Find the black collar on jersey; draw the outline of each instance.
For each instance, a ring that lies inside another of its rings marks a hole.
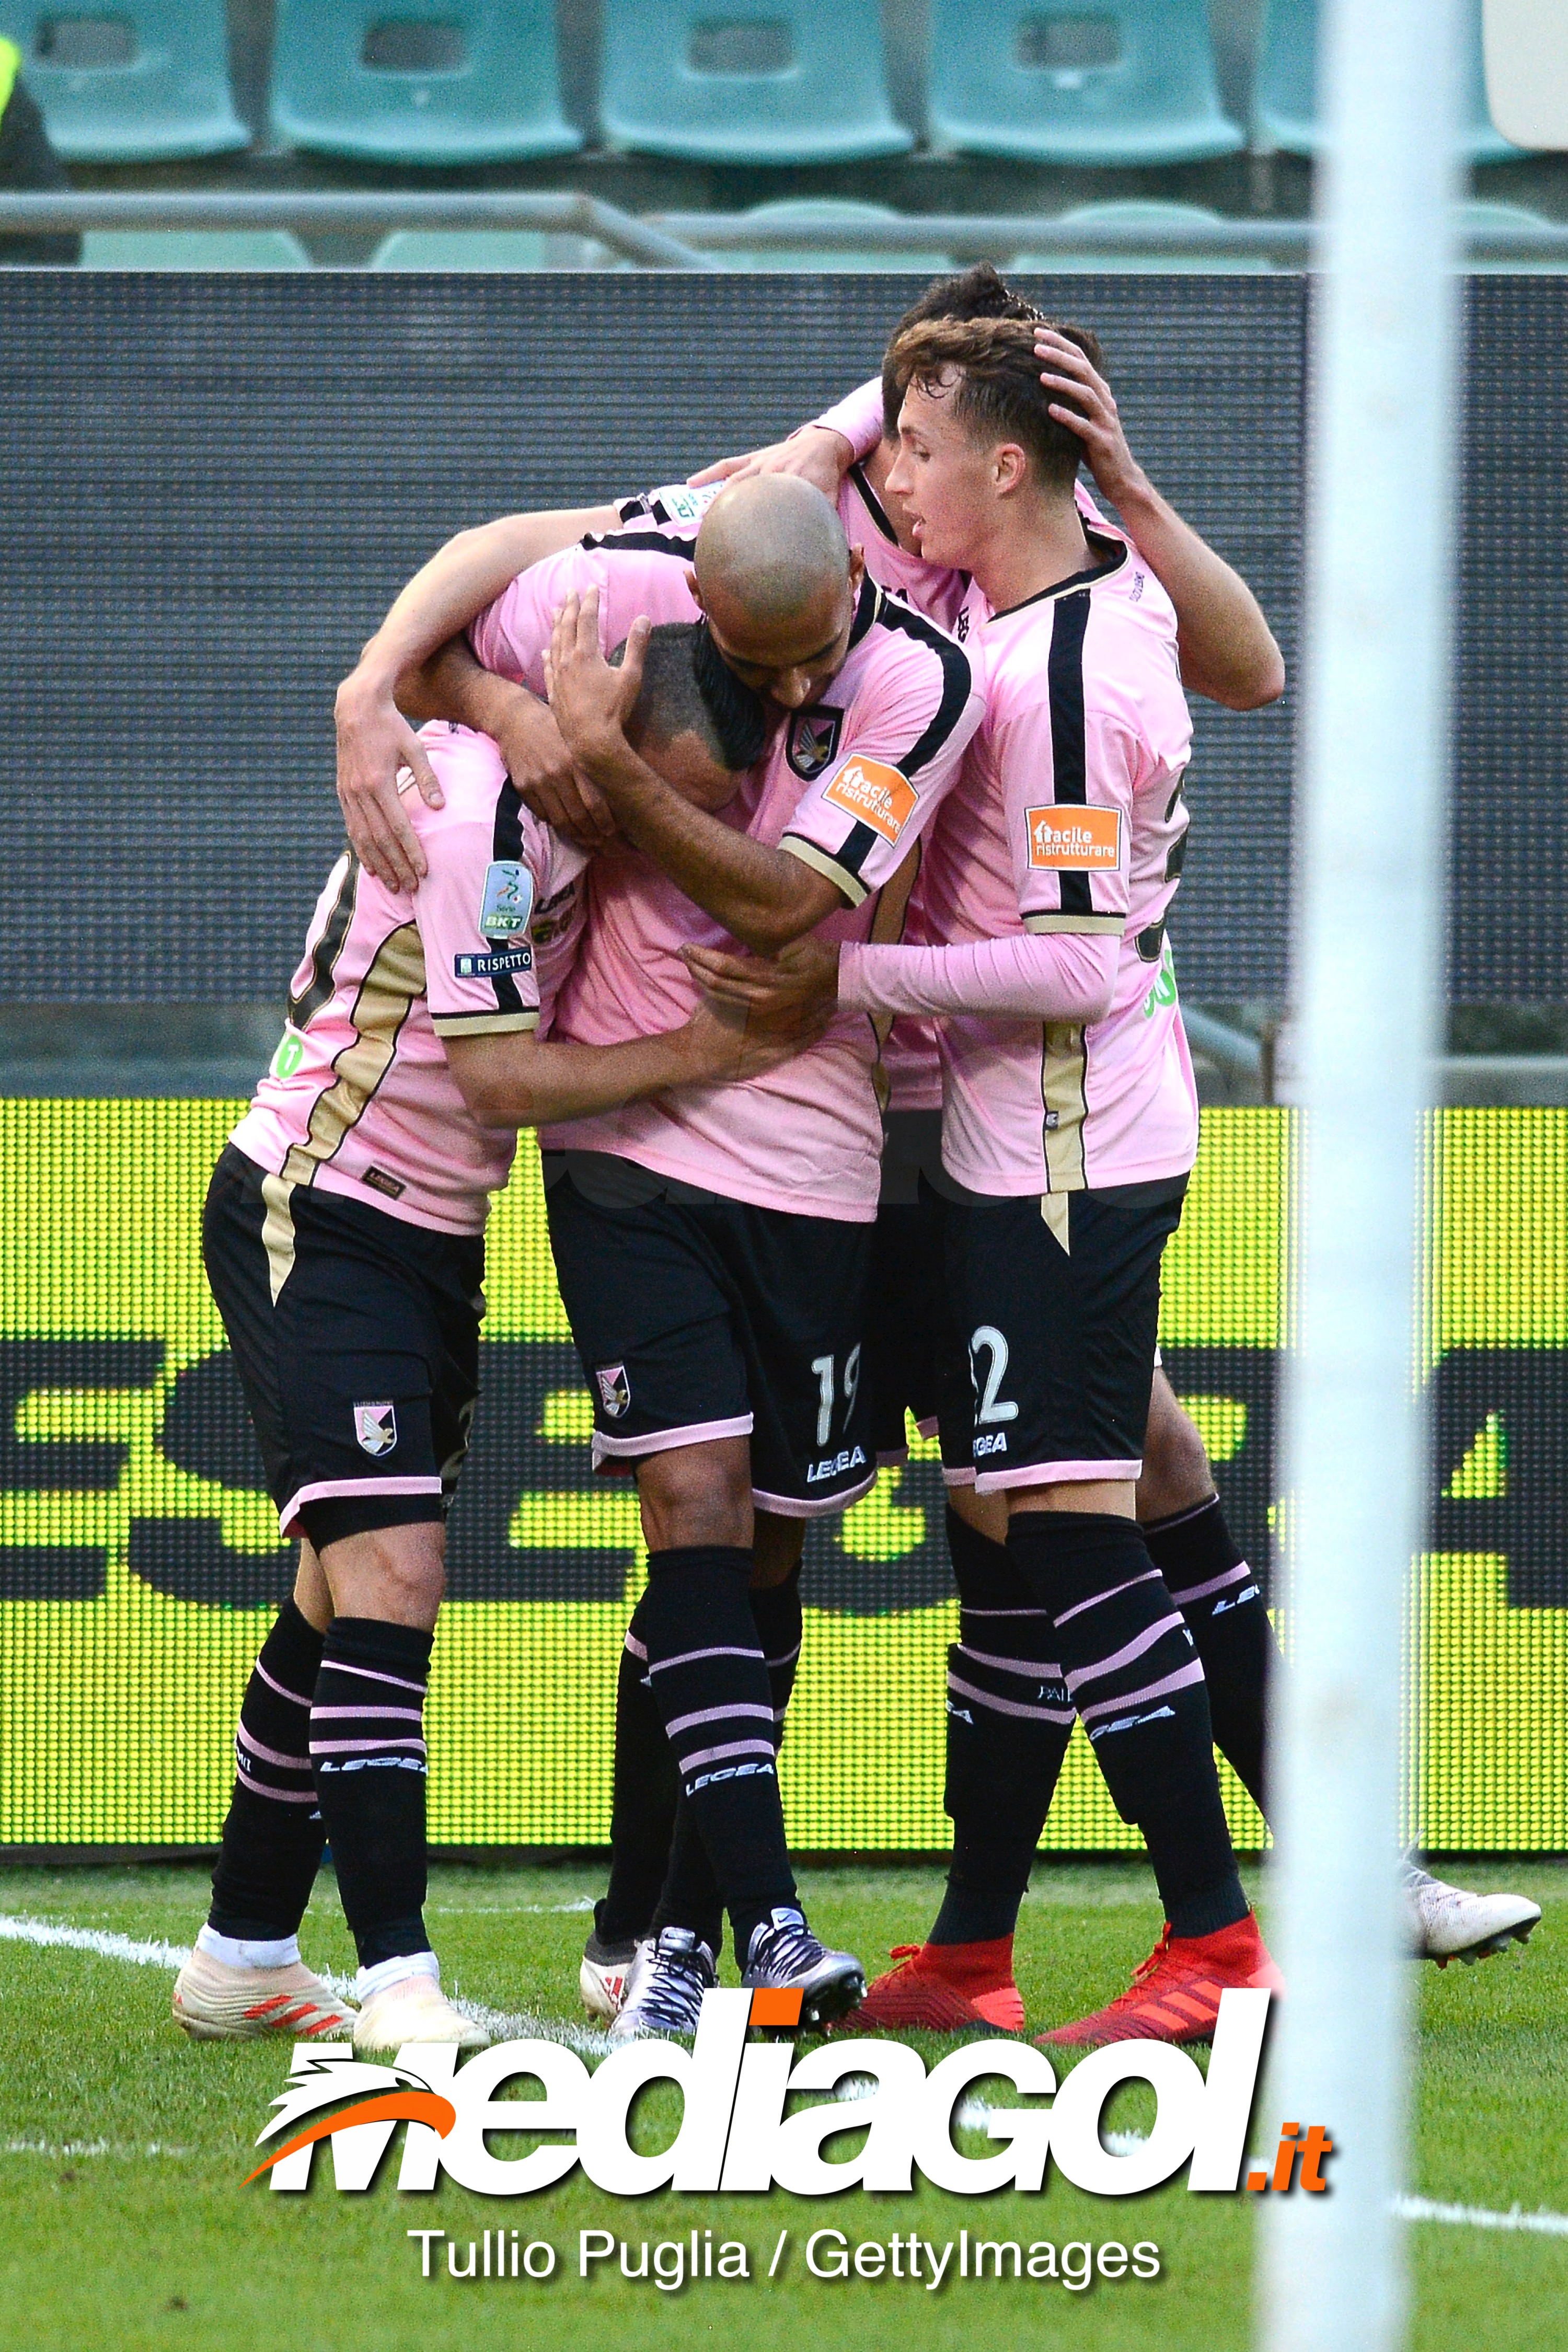
[[[897,534],[868,480],[861,462],[856,462],[849,469],[849,474],[871,519],[883,537],[897,545]]]
[[[881,602],[881,592],[868,572],[864,577],[846,653],[853,650],[866,635],[879,616]]]
[[[1085,521],[1085,535],[1092,550],[1098,547],[1110,551],[1107,560],[1073,574],[1010,607],[1001,609],[991,615],[992,620],[1006,617],[1038,602],[1057,600],[1112,576],[1123,567],[1130,556],[1129,542],[1100,534]]]

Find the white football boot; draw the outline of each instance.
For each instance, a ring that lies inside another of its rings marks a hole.
[[[179,1971],[173,1991],[173,2018],[191,2038],[201,2040],[243,2040],[279,2035],[296,2041],[345,2039],[356,2030],[358,2014],[300,1961],[268,1968],[231,1964],[196,1948]]]
[[[1505,1950],[1511,1941],[1524,1945],[1542,1916],[1541,1906],[1524,1896],[1511,1894],[1486,1895],[1463,1890],[1440,1881],[1409,1862],[1402,1868],[1402,1890],[1406,1911],[1412,1957],[1435,1961],[1440,1969],[1456,1958],[1468,1965]]]
[[[353,2044],[357,2055],[395,2053],[406,2043],[427,2042],[456,2045],[459,2050],[473,2051],[489,2047],[490,2037],[485,2027],[461,2014],[443,1995],[437,1974],[411,1973],[366,1994],[354,2029]]]
[[[610,2024],[620,2013],[655,1947],[653,1937],[611,1941],[601,1938],[595,1928],[587,1938],[579,1971],[579,1993],[586,2011]]]

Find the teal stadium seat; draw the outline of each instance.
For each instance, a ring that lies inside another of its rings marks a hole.
[[[743,218],[773,227],[827,224],[842,229],[844,245],[826,249],[763,247],[726,250],[715,256],[725,268],[756,270],[914,272],[928,276],[947,272],[952,266],[945,250],[890,253],[856,246],[857,224],[894,220],[901,217],[892,207],[826,198],[806,198],[782,201],[753,207]]]
[[[236,112],[230,86],[226,20],[222,0],[0,0],[0,31],[22,50],[26,85],[42,110],[52,147],[65,160],[132,163],[205,156],[246,148],[251,135]]]
[[[1458,208],[1458,224],[1463,232],[1481,230],[1508,231],[1545,227],[1549,225],[1544,216],[1521,206],[1479,201],[1465,203]],[[1568,260],[1549,256],[1531,258],[1471,258],[1461,246],[1458,267],[1477,275],[1563,274],[1568,268]]]
[[[583,138],[562,116],[553,0],[279,0],[270,101],[271,128],[279,140],[296,149],[383,163],[453,165],[563,156],[580,149]]]
[[[1012,257],[1011,269],[1052,274],[1133,273],[1257,273],[1268,271],[1272,266],[1267,256],[1213,255],[1142,250],[1121,246],[1100,252],[1023,252]],[[1131,198],[1081,206],[1058,216],[1077,227],[1108,227],[1121,231],[1156,228],[1163,225],[1194,224],[1222,225],[1222,216],[1206,208]]]
[[[627,267],[595,240],[540,232],[510,231],[416,230],[392,232],[376,249],[370,266],[375,271],[527,272],[548,269]]]
[[[1256,143],[1261,148],[1308,156],[1320,152],[1325,140],[1317,103],[1317,68],[1320,20],[1317,0],[1267,0],[1254,101]],[[1504,162],[1523,153],[1496,131],[1488,111],[1482,56],[1480,0],[1467,0],[1469,20],[1464,88],[1462,152],[1470,163]]]
[[[1221,110],[1205,0],[931,0],[929,130],[933,146],[949,151],[1069,165],[1153,165],[1205,160],[1235,152],[1245,144],[1244,132]]]
[[[290,231],[88,231],[82,238],[82,268],[160,271],[274,271],[310,268],[310,254]]]
[[[863,0],[605,0],[601,118],[605,142],[616,149],[721,163],[792,165],[902,154],[912,145],[912,133],[893,120],[887,91],[879,11]]]

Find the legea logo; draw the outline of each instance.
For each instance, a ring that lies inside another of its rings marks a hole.
[[[1191,2057],[1174,2047],[1143,2041],[1115,2043],[1083,2058],[1059,2087],[1046,2052],[1024,2042],[993,2041],[963,2046],[928,2072],[917,2051],[883,2038],[834,2040],[798,2058],[788,2041],[747,2041],[749,2025],[789,2028],[799,2021],[799,1992],[709,1991],[693,2048],[648,2040],[614,2050],[593,2073],[574,2052],[551,2042],[514,2041],[477,2054],[459,2069],[453,2047],[410,2043],[386,2066],[357,2061],[349,2048],[297,2047],[289,2085],[257,2145],[279,2141],[251,2175],[281,2192],[306,2190],[317,2146],[330,2139],[338,2191],[370,2189],[398,2125],[406,2127],[397,2189],[430,2192],[444,2174],[475,2194],[530,2196],[581,2169],[601,2191],[630,2197],[666,2188],[691,2193],[784,2191],[815,2198],[856,2186],[884,2193],[911,2191],[916,2175],[960,2196],[1044,2189],[1048,2165],[1086,2192],[1123,2197],[1159,2186],[1186,2166],[1191,2191],[1234,2191],[1239,2186],[1269,1998],[1264,1990],[1224,1992],[1206,2080]],[[644,2156],[628,2143],[627,2116],[645,2084],[672,2081],[683,2094],[681,2128],[666,2151]],[[1013,2084],[1025,2104],[985,2115],[995,2155],[971,2158],[953,2144],[954,2112],[973,2084],[989,2076]],[[1149,2137],[1115,2154],[1101,2140],[1100,2114],[1112,2090],[1130,2080],[1151,2084],[1158,2107]],[[493,2155],[487,2134],[552,2135],[520,2157]],[[825,2160],[824,2143],[865,2127],[862,2150],[843,2163]],[[850,2106],[834,2094],[847,2077],[871,2078],[872,2093]],[[501,2099],[502,2087],[531,2084],[543,2094]],[[785,2114],[795,2094],[821,2094],[813,2105]]]

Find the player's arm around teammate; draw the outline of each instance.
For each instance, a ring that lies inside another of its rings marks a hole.
[[[1174,620],[1113,534],[1088,533],[1072,500],[1075,448],[1032,381],[1026,327],[918,328],[906,338],[900,457],[892,476],[928,556],[968,569],[991,681],[986,727],[932,835],[928,884],[938,947],[852,946],[839,959],[841,994],[864,1009],[943,1014],[945,1165],[963,1194],[946,1213],[950,1305],[967,1339],[974,1397],[972,1450],[975,1486],[1005,1496],[1009,1559],[1052,1619],[1065,1681],[1121,1811],[1144,1831],[1170,1922],[1156,1969],[1138,1990],[1062,2036],[1089,2043],[1131,2032],[1186,2040],[1211,2024],[1222,1984],[1275,1981],[1237,1874],[1215,1779],[1204,1670],[1132,1517],[1155,1349],[1160,1252],[1175,1225],[1196,1139],[1195,1104],[1177,1009],[1154,991],[1185,824],[1179,792],[1190,730],[1169,657]]]
[[[492,743],[443,728],[425,746],[445,785],[443,810],[418,813],[429,857],[418,898],[386,892],[345,856],[318,902],[278,1056],[215,1171],[204,1223],[204,1253],[286,1534],[300,1538],[300,1573],[250,1677],[236,1745],[238,1771],[205,1927],[175,1987],[174,2015],[198,2039],[354,2032],[361,2047],[486,2038],[444,2000],[424,1921],[425,1689],[444,1579],[444,1523],[463,1459],[476,1393],[487,1199],[505,1182],[519,1121],[615,1104],[675,1085],[746,1078],[795,1049],[795,1037],[756,1038],[701,1007],[678,1030],[608,1052],[535,1036],[580,930],[583,863],[529,818]],[[328,1834],[361,1965],[358,2018],[299,1961],[298,1927]],[[715,803],[735,788],[721,746],[676,723],[640,730],[647,751]],[[654,688],[688,676],[684,710],[697,711],[690,629],[661,641]]]

